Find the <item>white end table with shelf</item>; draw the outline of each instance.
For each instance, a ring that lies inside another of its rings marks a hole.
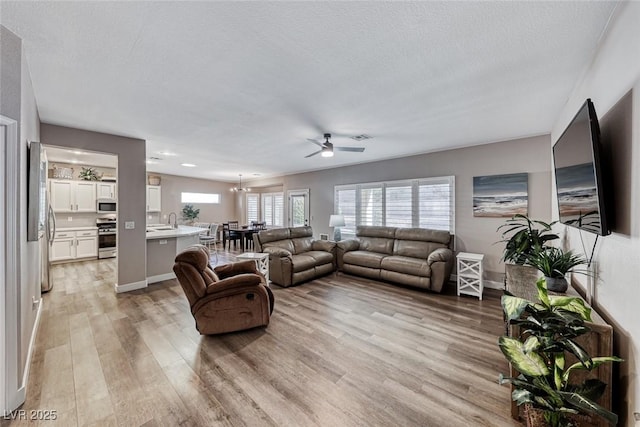
[[[482,301],[483,285],[483,267],[482,263],[485,255],[481,254],[462,252],[457,255],[457,295],[460,296],[462,294],[476,296]]]
[[[258,271],[264,275],[267,285],[270,283],[269,276],[269,253],[264,253],[246,252],[236,256],[237,260],[251,260],[255,261]]]

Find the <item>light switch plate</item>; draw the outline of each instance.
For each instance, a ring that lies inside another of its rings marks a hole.
[[[125,224],[125,229],[135,229],[135,222],[133,221],[126,221]]]

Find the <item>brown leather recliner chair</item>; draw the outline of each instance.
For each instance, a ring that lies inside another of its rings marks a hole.
[[[209,265],[209,251],[204,245],[194,245],[184,250],[176,256],[173,269],[181,285],[190,304],[192,314],[195,318],[197,330],[204,335],[224,333],[268,325],[274,305],[274,297],[272,291],[266,286],[264,277],[256,269],[255,262],[250,260],[221,266],[212,269]]]

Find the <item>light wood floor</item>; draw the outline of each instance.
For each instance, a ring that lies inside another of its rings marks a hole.
[[[486,290],[483,302],[471,297],[456,297],[451,283],[444,294],[434,294],[339,274],[287,289],[272,286],[277,302],[269,328],[203,338],[197,332],[181,287],[173,280],[154,284],[143,290],[116,295],[113,290],[114,260],[57,265],[53,271],[54,289],[44,296],[44,308],[33,357],[26,401],[21,410],[57,410],[57,420],[42,425],[203,426],[220,425],[281,426],[519,426],[509,416],[509,387],[497,385],[498,372],[507,372],[507,365],[495,343],[503,330],[498,291]],[[221,254],[220,261],[233,260],[233,253]],[[22,425],[27,423],[3,421],[4,425]]]

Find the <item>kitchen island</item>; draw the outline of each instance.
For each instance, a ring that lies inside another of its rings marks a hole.
[[[201,228],[188,226],[179,226],[175,228],[165,225],[147,225],[146,239],[147,241],[147,284],[150,284],[174,278],[173,267],[175,258],[178,253],[190,246],[199,243],[199,234],[203,231]]]

